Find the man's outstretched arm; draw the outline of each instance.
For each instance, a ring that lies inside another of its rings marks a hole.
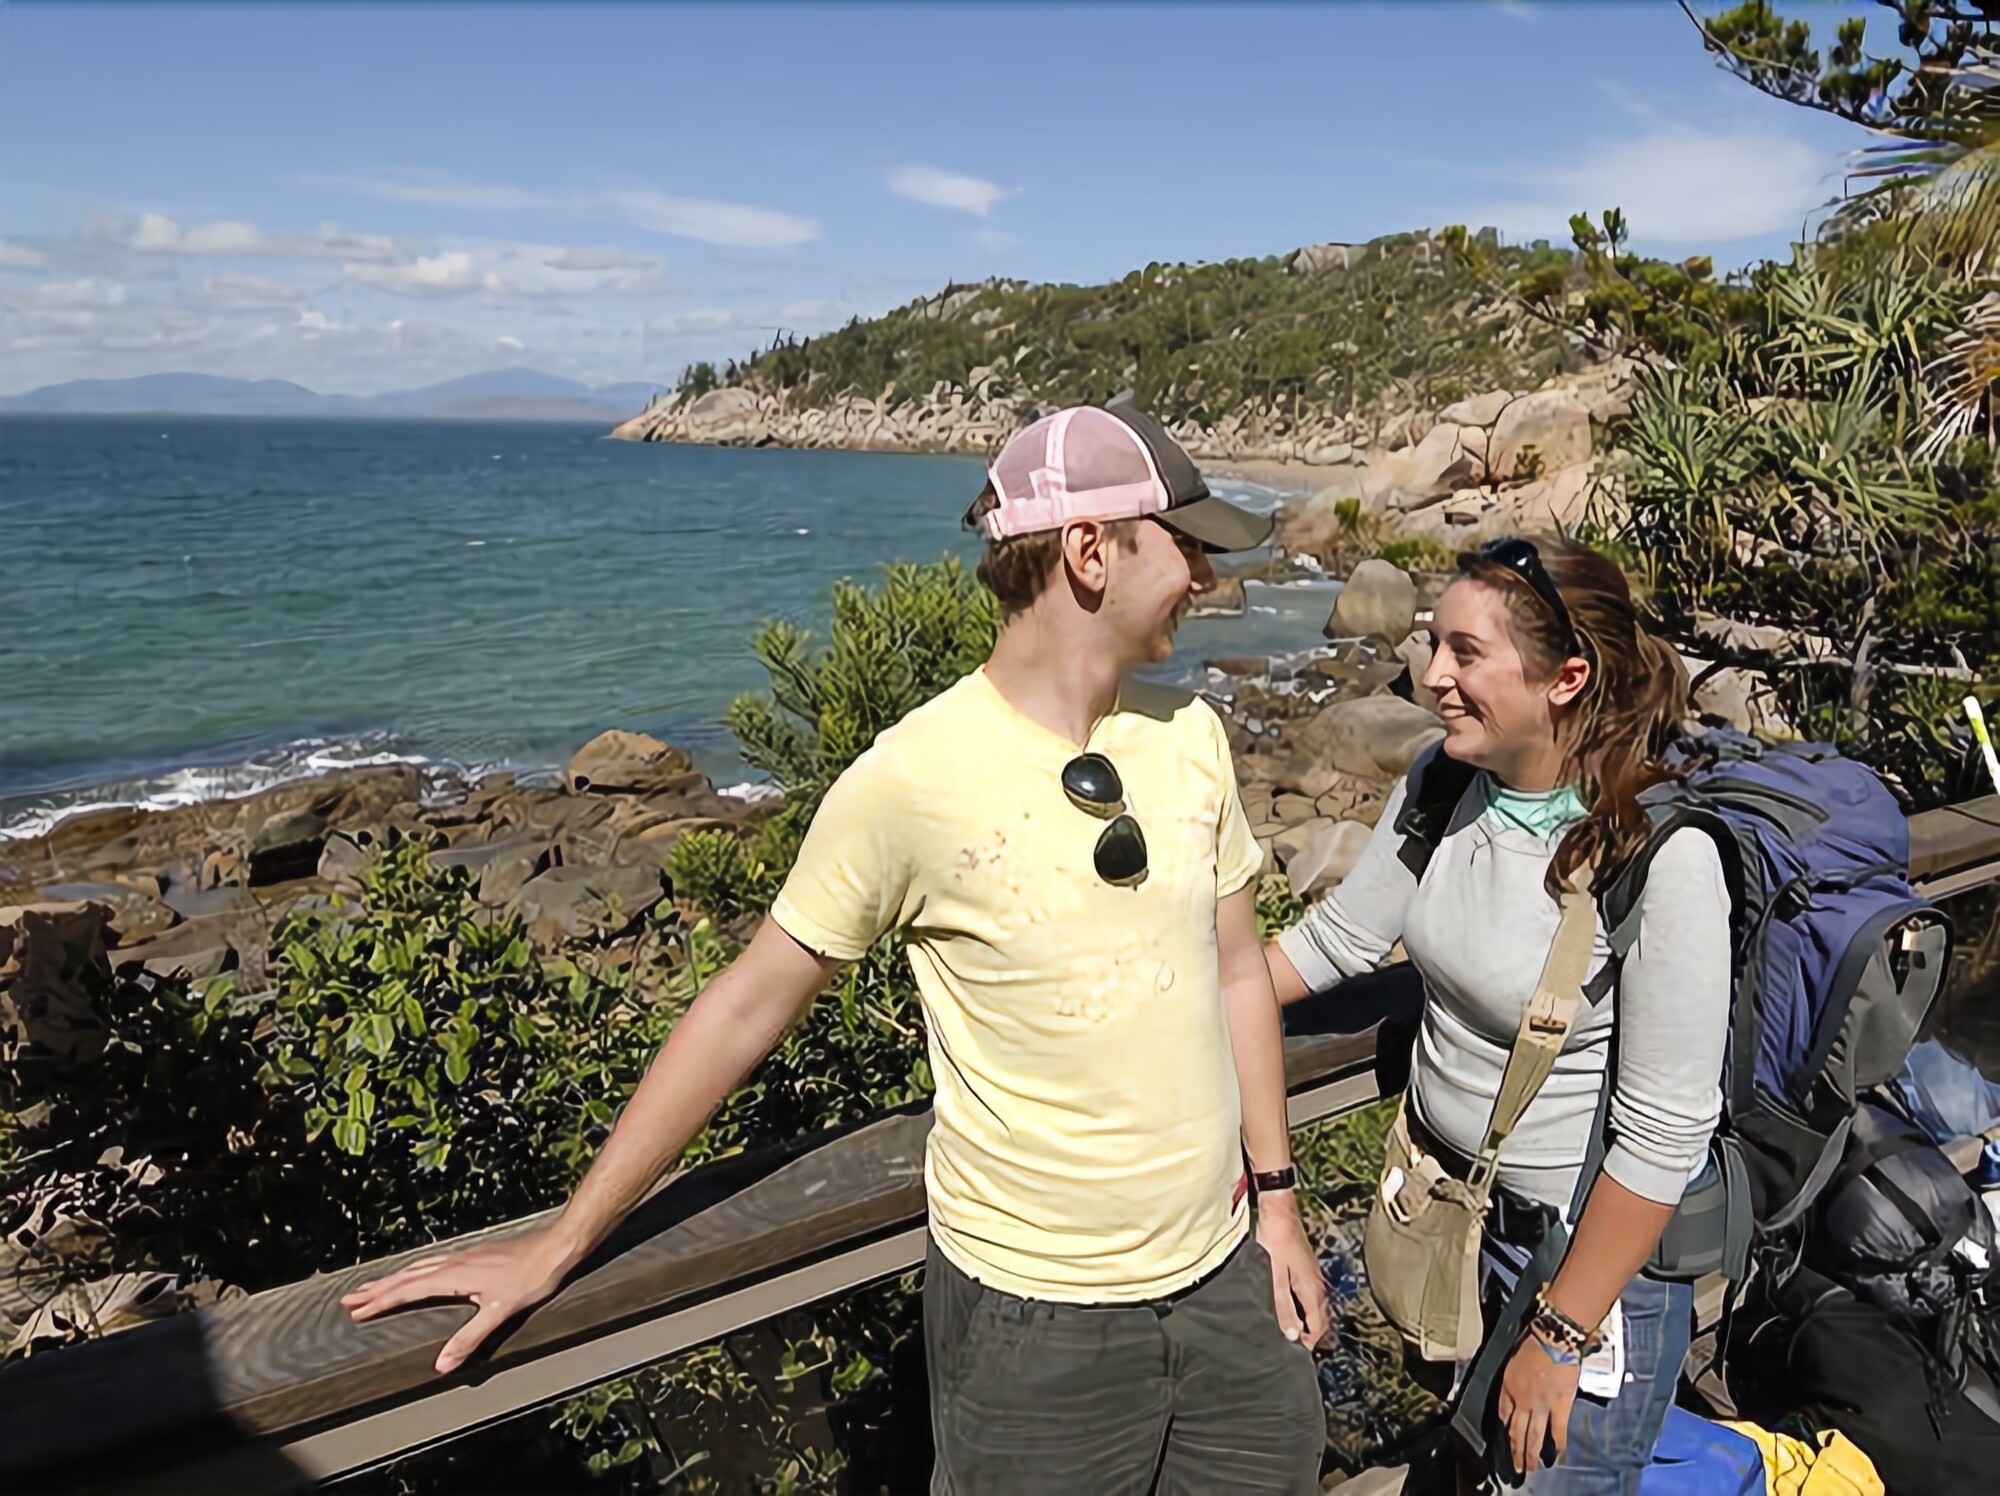
[[[1219,900],[1217,908],[1218,956],[1225,1012],[1239,1085],[1244,1145],[1254,1172],[1278,1172],[1291,1164],[1281,1020],[1269,973],[1255,930],[1254,883]],[[1328,1298],[1317,1259],[1305,1232],[1295,1191],[1268,1194],[1257,1202],[1257,1237],[1271,1257],[1278,1319],[1289,1337],[1316,1344],[1329,1326]]]
[[[501,1243],[424,1258],[343,1297],[342,1304],[357,1322],[421,1300],[465,1298],[478,1310],[444,1347],[435,1365],[440,1374],[454,1370],[503,1322],[552,1295],[561,1282],[659,1182],[696,1132],[830,980],[842,963],[806,950],[767,918],[740,957],[710,982],[682,1017],[632,1096],[610,1137],[560,1216],[552,1225]]]

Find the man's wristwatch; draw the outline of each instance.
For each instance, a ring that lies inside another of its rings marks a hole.
[[[1252,1172],[1250,1176],[1254,1195],[1290,1191],[1296,1188],[1296,1168],[1289,1164],[1282,1169],[1266,1172]]]

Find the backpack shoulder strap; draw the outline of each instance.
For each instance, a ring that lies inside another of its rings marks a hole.
[[[1733,909],[1742,909],[1742,852],[1735,833],[1725,818],[1711,807],[1698,792],[1671,781],[1642,795],[1642,802],[1652,824],[1646,842],[1612,881],[1602,887],[1598,896],[1600,917],[1614,960],[1624,959],[1637,937],[1639,908],[1652,861],[1670,836],[1688,827],[1702,832],[1715,844],[1722,866]]]
[[[1451,819],[1478,772],[1474,767],[1443,754],[1441,744],[1427,749],[1413,764],[1409,774],[1410,788],[1393,828],[1403,837],[1398,859],[1420,880],[1435,850],[1449,830]]]

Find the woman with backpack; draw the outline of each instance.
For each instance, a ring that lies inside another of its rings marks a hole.
[[[1667,1413],[1692,1330],[1692,1288],[1642,1273],[1689,1182],[1703,1170],[1718,1117],[1732,978],[1730,894],[1715,841],[1691,827],[1651,842],[1641,791],[1671,774],[1663,756],[1689,714],[1689,682],[1676,652],[1641,628],[1625,577],[1613,562],[1575,543],[1502,539],[1467,555],[1435,610],[1426,686],[1436,697],[1446,734],[1394,790],[1353,873],[1266,950],[1278,997],[1288,1004],[1382,965],[1400,941],[1425,984],[1410,1084],[1366,1232],[1365,1255],[1373,1295],[1438,1380],[1460,1384],[1461,1472],[1478,1452],[1496,1473],[1524,1472],[1529,1493],[1636,1493]],[[1590,900],[1644,851],[1652,857],[1636,909],[1637,937],[1616,960]]]

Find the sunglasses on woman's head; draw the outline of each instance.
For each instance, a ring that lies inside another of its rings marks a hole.
[[[1549,608],[1568,637],[1574,653],[1580,655],[1595,669],[1597,661],[1592,647],[1576,628],[1569,611],[1532,542],[1516,537],[1508,537],[1487,543],[1471,554],[1477,562],[1494,565],[1507,569],[1526,583]]]
[[[1070,760],[1061,771],[1061,783],[1068,798],[1080,809],[1101,820],[1109,818],[1095,845],[1093,860],[1098,876],[1114,886],[1132,886],[1143,880],[1148,867],[1145,840],[1136,819],[1123,811],[1124,799],[1122,781],[1108,757],[1088,751]]]

